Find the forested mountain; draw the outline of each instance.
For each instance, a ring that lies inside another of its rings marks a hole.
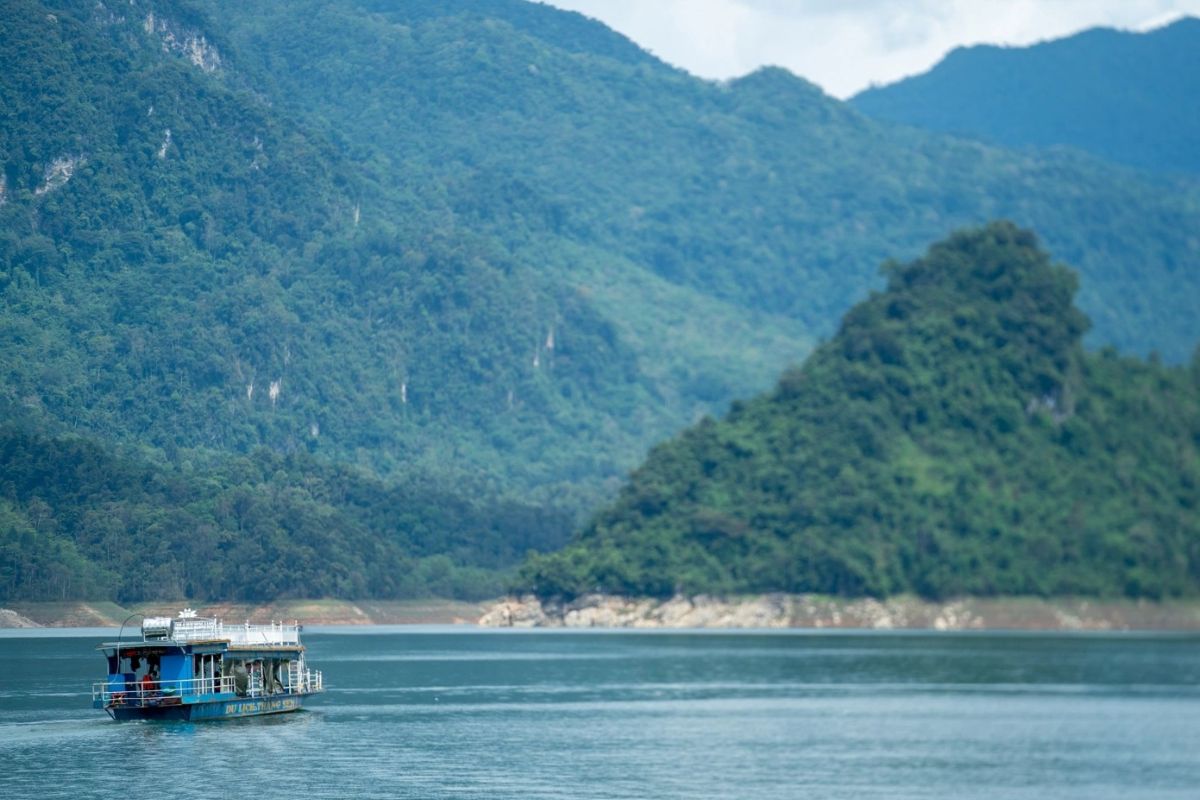
[[[1183,361],[1200,335],[1200,224],[1197,188],[1183,179],[1147,176],[1071,153],[1021,154],[873,121],[782,70],[766,69],[729,84],[708,83],[670,68],[595,21],[520,0],[221,2],[202,0],[0,0],[0,401],[11,437],[29,437],[66,459],[80,446],[127,477],[153,467],[180,488],[148,495],[147,507],[177,508],[173,495],[210,499],[236,487],[268,492],[273,479],[238,477],[244,459],[287,459],[284,485],[324,482],[343,468],[377,492],[400,492],[430,516],[397,526],[359,525],[353,508],[326,503],[345,522],[323,528],[327,552],[394,548],[378,564],[446,555],[457,563],[503,569],[527,546],[549,549],[569,536],[570,518],[596,507],[651,443],[762,388],[832,331],[839,314],[877,283],[876,266],[888,254],[907,256],[953,227],[1004,215],[1044,231],[1049,248],[1082,271],[1081,303],[1097,323],[1092,340]],[[88,527],[58,516],[89,501],[63,501],[50,528],[40,526],[56,486],[15,482],[4,490],[2,537],[35,536],[87,581],[133,596],[110,556],[87,547]],[[505,548],[493,547],[488,505],[538,517]],[[442,532],[480,544],[451,547],[413,535],[436,528],[438,503],[470,508]],[[153,515],[130,514],[124,535],[150,542]],[[132,509],[140,500],[132,479],[107,491]],[[199,512],[182,529],[235,530]],[[272,506],[272,531],[287,531],[285,506]],[[314,574],[303,579],[313,592],[335,585]],[[410,589],[371,583],[367,593],[404,593]],[[212,472],[211,487],[186,464]]]
[[[999,223],[955,234],[914,262],[887,266],[888,287],[851,309],[837,334],[767,394],[736,406],[723,421],[707,420],[653,451],[618,497],[565,551],[533,559],[524,569],[522,587],[561,597],[596,591],[638,595],[783,591],[885,596],[908,591],[932,598],[961,595],[1061,595],[1196,596],[1200,585],[1200,349],[1186,368],[1118,356],[1111,348],[1089,355],[1080,344],[1088,320],[1072,305],[1076,276],[1040,251],[1031,233]]]
[[[452,493],[435,481],[412,480],[388,486],[353,469],[321,463],[308,454],[278,455],[261,448],[250,456],[171,464],[148,461],[135,452],[118,453],[78,436],[48,436],[0,425],[0,599],[46,600],[108,598],[124,602],[168,598],[267,600],[283,597],[415,597],[431,595],[483,598],[499,593],[504,570],[531,549],[546,550],[558,546],[571,514],[497,497],[486,484],[457,485]]]
[[[1081,303],[1096,323],[1094,341],[1183,361],[1200,335],[1194,297],[1200,296],[1200,245],[1190,233],[1198,218],[1196,183],[1151,179],[1069,154],[1022,155],[870,121],[784,70],[766,69],[723,85],[702,81],[619,46],[619,37],[596,22],[521,0],[324,2],[272,0],[233,8],[215,1],[200,4],[239,55],[242,75],[300,117],[327,121],[350,155],[378,183],[442,209],[444,218],[493,232],[520,259],[586,290],[651,371],[667,360],[677,366],[658,385],[673,386],[707,336],[686,337],[629,306],[626,287],[647,273],[691,294],[733,305],[732,313],[768,314],[798,321],[808,335],[828,335],[845,309],[875,284],[877,265],[887,256],[911,255],[957,226],[1005,217],[1042,231],[1052,252],[1076,265],[1083,277]],[[742,359],[724,358],[687,377],[724,398],[745,394],[725,371]]]
[[[1200,172],[1200,19],[1189,17],[1144,34],[1100,28],[1028,47],[978,46],[956,49],[927,73],[860,93],[849,101],[855,108],[878,119],[901,122],[936,131],[967,135],[1015,147],[1068,145],[1132,166],[1167,172]]]
[[[181,9],[167,22],[142,6],[13,2],[4,9],[0,146],[5,164],[4,203],[0,210],[0,351],[8,400],[45,409],[47,416],[98,434],[166,449],[196,447],[241,452],[260,444],[288,452],[308,450],[389,473],[407,467],[448,470],[488,467],[518,486],[610,474],[639,451],[647,435],[639,408],[662,428],[663,410],[654,404],[630,351],[595,307],[574,288],[542,279],[494,240],[460,225],[438,226],[372,187],[324,134],[290,119],[227,73],[229,60]],[[605,438],[607,448],[584,447],[589,437]]]

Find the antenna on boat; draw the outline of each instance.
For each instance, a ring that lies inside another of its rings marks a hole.
[[[120,668],[120,659],[119,650],[123,633],[123,629],[128,622],[135,617],[145,617],[138,612],[131,612],[121,624],[115,649],[116,667],[119,672]]]

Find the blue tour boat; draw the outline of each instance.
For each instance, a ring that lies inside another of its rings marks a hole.
[[[321,671],[307,669],[299,624],[272,623],[267,625],[225,624],[219,619],[197,617],[192,609],[184,609],[177,618],[151,617],[143,619],[140,641],[103,643],[98,646],[108,661],[107,680],[93,684],[93,705],[117,720],[142,719],[200,720],[221,719],[298,711],[305,697],[324,691]]]

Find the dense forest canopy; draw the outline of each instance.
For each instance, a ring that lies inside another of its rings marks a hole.
[[[249,456],[198,464],[186,459],[177,465],[150,462],[134,453],[116,453],[82,437],[34,435],[0,425],[0,599],[49,600],[105,597],[125,602],[169,598],[268,600],[284,597],[401,598],[430,596],[484,598],[501,592],[506,568],[530,550],[553,549],[571,523],[570,513],[499,497],[487,485],[460,485],[452,492],[418,475],[386,485],[353,469],[322,464],[308,454],[278,455],[262,448]]]
[[[738,405],[721,421],[706,420],[655,450],[612,504],[564,551],[534,558],[525,566],[520,588],[565,597],[595,591],[640,595],[782,591],[884,596],[908,592],[936,598],[960,595],[1196,596],[1200,588],[1200,350],[1187,368],[1120,357],[1111,349],[1088,355],[1080,344],[1088,321],[1072,304],[1077,278],[1039,249],[1032,234],[1005,222],[956,234],[911,263],[887,265],[887,288],[848,311],[838,332],[767,394]]]
[[[1004,215],[1043,231],[1050,250],[1081,270],[1081,304],[1095,322],[1089,341],[1184,362],[1199,336],[1200,193],[1192,181],[1140,173],[1073,153],[1016,153],[871,120],[781,69],[715,85],[669,67],[595,21],[523,0],[215,2],[200,0],[0,0],[0,420],[6,452],[0,497],[3,593],[10,597],[316,594],[396,596],[496,587],[527,549],[552,550],[616,489],[653,443],[764,388],[834,330],[841,312],[880,283],[874,267],[887,256],[907,257],[956,226]],[[188,565],[183,541],[224,542],[212,564]],[[254,525],[221,509],[236,493],[252,502]],[[141,563],[108,546],[120,539],[160,555]],[[284,582],[263,581],[262,558],[288,563]],[[112,477],[102,488],[74,473],[80,462]]]
[[[368,4],[273,0],[237,7],[197,0],[239,55],[241,75],[301,117],[327,124],[372,179],[496,235],[521,256],[584,286],[644,359],[690,361],[687,349],[645,353],[647,327],[657,340],[674,338],[671,329],[631,320],[622,294],[593,285],[597,272],[623,271],[625,263],[700,297],[714,298],[746,312],[799,321],[810,338],[830,334],[844,310],[877,284],[876,266],[887,257],[909,257],[956,227],[1005,217],[1043,232],[1051,251],[1074,265],[1082,274],[1081,305],[1095,323],[1092,342],[1184,361],[1200,336],[1195,304],[1200,246],[1187,232],[1198,223],[1195,181],[1149,177],[1070,153],[1010,152],[868,119],[783,69],[769,68],[723,84],[700,80],[620,45],[620,38],[597,22],[520,0],[424,2],[420,0],[379,0]],[[748,393],[721,375],[740,360],[731,358],[701,377],[727,400]]]

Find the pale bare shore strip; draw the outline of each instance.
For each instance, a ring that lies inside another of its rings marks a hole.
[[[566,603],[539,600],[531,596],[480,603],[436,599],[397,601],[289,600],[266,604],[215,603],[181,600],[123,606],[110,602],[12,603],[0,610],[0,628],[41,627],[116,627],[131,615],[173,615],[185,607],[230,621],[297,620],[308,625],[479,624],[490,627],[591,628],[806,628],[969,630],[1200,630],[1200,600],[1165,601],[1017,598],[970,598],[934,603],[907,596],[884,601],[809,595],[772,594],[729,598],[701,596],[657,599],[591,595]]]
[[[567,602],[542,601],[532,596],[507,598],[495,604],[480,620],[481,625],[498,627],[643,628],[824,628],[966,630],[1200,630],[1200,601],[1168,601],[1100,600],[1065,598],[969,598],[936,603],[912,597],[895,597],[883,601],[872,599],[850,599],[813,595],[771,594],[730,598],[702,596],[659,599],[590,595]]]
[[[201,616],[216,616],[228,621],[247,621],[258,623],[295,620],[308,625],[452,624],[475,623],[491,604],[438,599],[394,601],[353,601],[321,599],[317,600],[283,600],[267,604],[225,603],[181,600],[134,604],[126,607],[110,602],[11,603],[0,609],[0,628],[27,627],[117,627],[131,615],[173,616],[186,607],[195,608]]]

